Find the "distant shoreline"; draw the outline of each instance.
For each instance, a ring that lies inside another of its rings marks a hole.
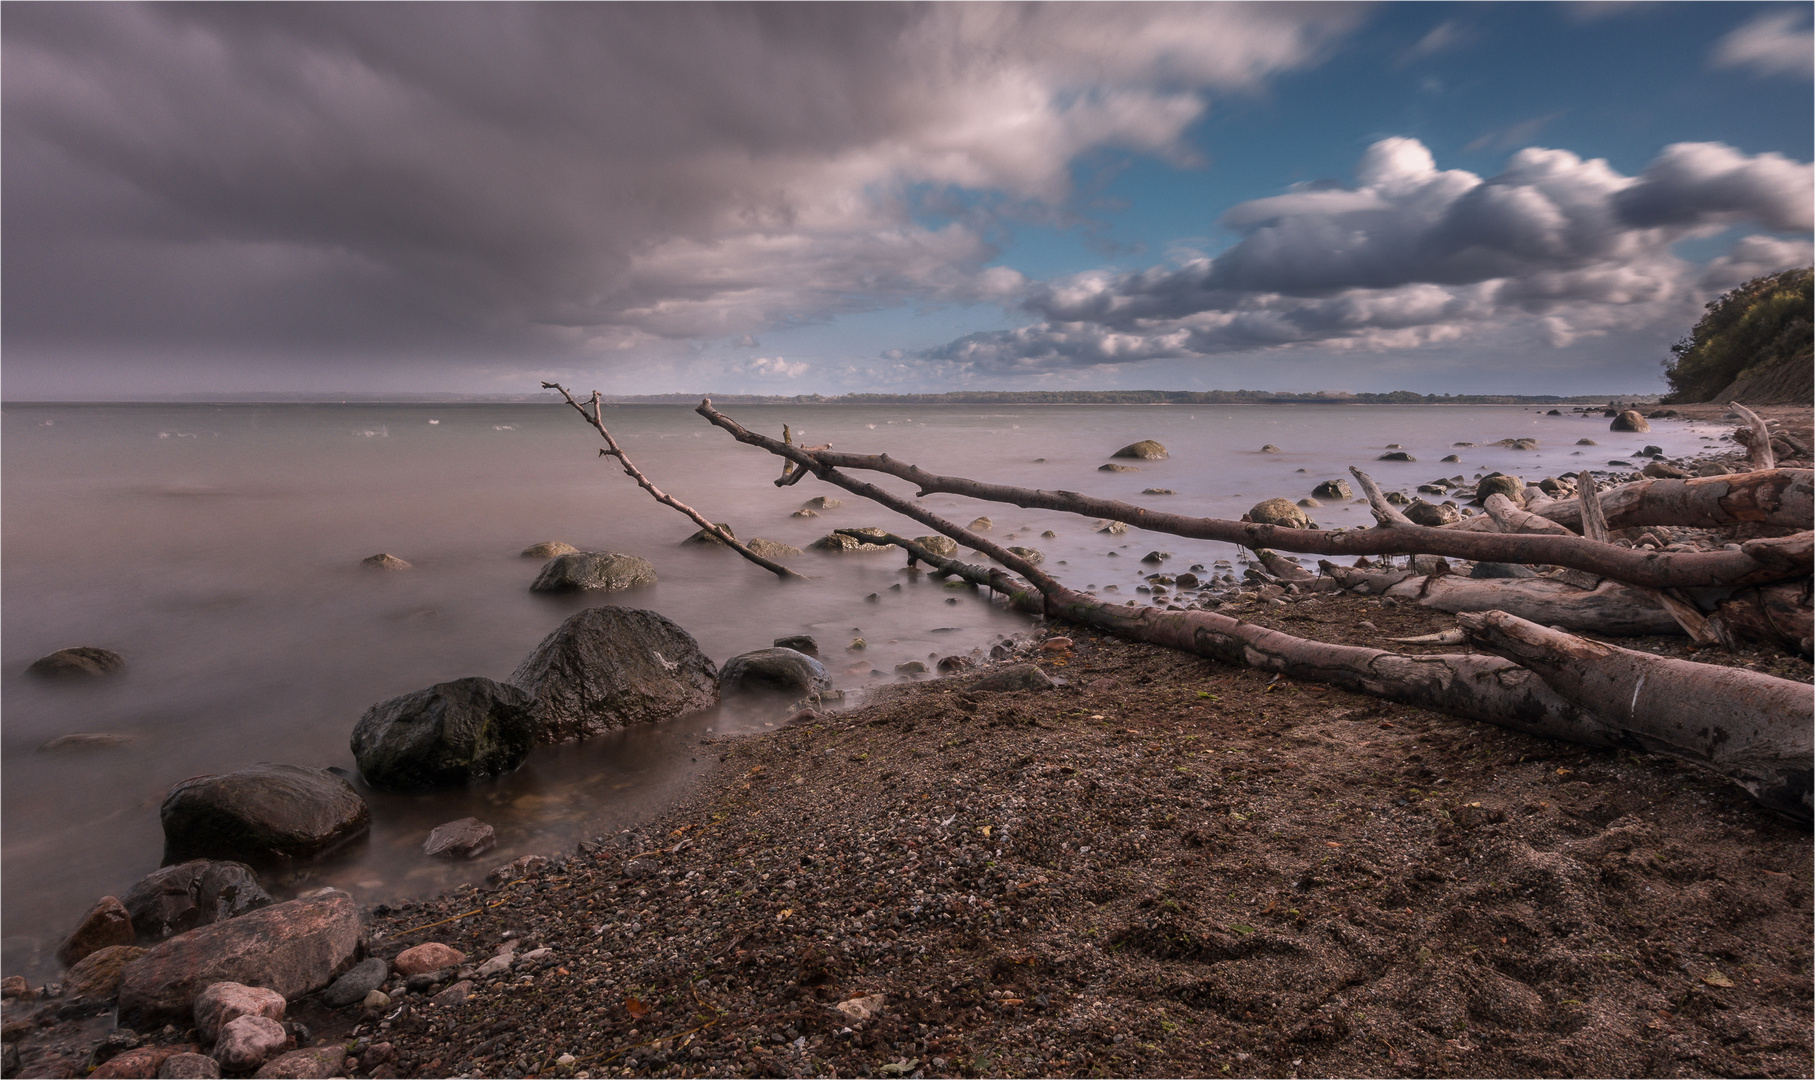
[[[1615,405],[1657,405],[1660,394],[1589,395],[1419,394],[1408,391],[1372,393],[1249,391],[1079,391],[961,391],[931,394],[855,393],[837,396],[682,393],[651,395],[604,395],[608,404],[661,404],[692,405],[704,398],[731,405],[903,404],[908,405],[1164,404],[1196,406],[1252,404],[1331,405],[1566,405],[1604,407]],[[228,394],[189,394],[104,400],[8,400],[0,403],[9,406],[63,405],[244,404],[449,405],[480,404],[561,404],[561,397],[551,394],[491,395],[427,394],[323,394],[268,392]]]

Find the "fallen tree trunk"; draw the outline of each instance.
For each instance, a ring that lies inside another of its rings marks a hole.
[[[1605,720],[1620,742],[1702,764],[1735,780],[1763,804],[1806,821],[1811,818],[1811,783],[1815,776],[1815,716],[1809,686],[1740,668],[1718,667],[1627,650],[1554,631],[1498,611],[1460,616],[1459,621],[1473,643],[1534,671],[1552,690]]]
[[[807,452],[752,433],[712,407],[708,399],[695,411],[739,440],[787,455],[819,476],[831,468],[885,472],[918,485],[921,494],[944,492],[1030,508],[1052,509],[1088,517],[1111,519],[1153,531],[1244,546],[1329,555],[1432,554],[1484,561],[1567,566],[1634,584],[1660,588],[1769,583],[1809,572],[1815,552],[1808,544],[1710,552],[1650,552],[1593,543],[1578,536],[1480,533],[1404,524],[1365,530],[1303,530],[1263,524],[1153,512],[1130,504],[1063,491],[1034,490],[937,475],[882,455],[860,455],[822,450]],[[795,483],[799,473],[777,483]]]
[[[1815,469],[1774,468],[1769,470],[1684,479],[1645,479],[1610,488],[1599,493],[1606,526],[1613,529],[1651,525],[1710,528],[1747,523],[1783,528],[1806,529],[1815,518]],[[1546,505],[1536,513],[1579,533],[1583,531],[1580,498],[1567,498]]]
[[[1804,727],[1799,738],[1791,731],[1782,758],[1795,761],[1799,745],[1804,769],[1800,781],[1771,782],[1760,770],[1768,746],[1741,757],[1703,754],[1696,743],[1682,739],[1679,723],[1652,709],[1613,721],[1558,691],[1532,671],[1501,657],[1466,654],[1409,655],[1303,639],[1210,611],[1161,611],[1147,605],[1112,605],[1066,587],[1019,556],[896,495],[849,476],[810,453],[744,429],[705,402],[700,413],[738,439],[813,470],[817,476],[929,526],[1020,574],[1025,583],[992,568],[972,567],[939,556],[893,534],[867,535],[902,547],[919,560],[1004,594],[1016,608],[1211,658],[1347,688],[1397,702],[1485,721],[1526,733],[1596,746],[1637,746],[1677,754],[1733,777],[1765,805],[1807,821],[1810,807],[1807,721],[1808,687],[1776,680],[1801,691]],[[1791,696],[1778,692],[1766,702],[1776,709]],[[1644,725],[1652,721],[1663,725],[1656,733]]]
[[[1502,610],[1547,626],[1561,626],[1573,631],[1618,636],[1675,635],[1685,632],[1674,616],[1658,602],[1656,593],[1609,580],[1586,590],[1561,580],[1546,577],[1477,579],[1451,574],[1417,575],[1401,571],[1383,572],[1347,568],[1325,563],[1322,569],[1346,589],[1365,595],[1388,597],[1452,613]]]

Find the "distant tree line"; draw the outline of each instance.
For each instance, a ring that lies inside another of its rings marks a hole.
[[[1708,401],[1739,380],[1758,376],[1787,363],[1810,366],[1815,336],[1815,325],[1811,322],[1813,268],[1806,267],[1751,279],[1707,305],[1706,313],[1689,334],[1671,347],[1672,357],[1663,363],[1671,392],[1664,400],[1671,403]]]
[[[1110,404],[1178,404],[1185,405],[1274,404],[1600,404],[1609,400],[1602,395],[1421,394],[1405,390],[1383,393],[1312,392],[1308,393],[1248,390],[1221,391],[1099,390],[983,391],[977,390],[927,394],[854,393],[837,396],[718,394],[709,395],[715,402],[737,404],[801,404],[834,403],[945,405]],[[677,403],[697,401],[702,395],[665,394],[628,397],[610,397],[606,400],[622,403]],[[1642,400],[1626,394],[1621,401]]]

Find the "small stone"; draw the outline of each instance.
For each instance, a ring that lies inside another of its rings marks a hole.
[[[0,979],[0,999],[9,1000],[24,997],[28,992],[28,984],[22,976],[14,975]]]
[[[194,1004],[195,1025],[204,1042],[215,1042],[226,1025],[243,1016],[261,1016],[275,1022],[282,1021],[288,1004],[282,995],[268,988],[248,986],[233,982],[216,982],[206,987],[196,998]]]
[[[495,843],[495,829],[472,816],[443,824],[433,829],[423,846],[424,853],[432,857],[442,857],[450,859],[471,859],[491,849]]]
[[[975,684],[974,690],[986,692],[1008,692],[1028,690],[1050,690],[1056,685],[1044,671],[1032,664],[1020,664],[1011,666],[983,678]]]
[[[836,509],[843,505],[841,500],[826,496],[818,496],[808,500],[802,504],[802,509],[811,510],[819,510]]]
[[[881,1012],[885,1002],[885,995],[877,993],[856,997],[840,1002],[834,1007],[853,1023],[869,1019]]]
[[[1276,454],[1284,452],[1280,448],[1271,443],[1262,445],[1259,452],[1267,454]]]
[[[26,673],[37,677],[57,679],[88,679],[109,676],[123,671],[126,665],[122,656],[109,650],[92,647],[73,647],[59,650],[36,660],[26,669]]]
[[[794,518],[815,518],[819,516],[817,512],[812,510],[803,508],[793,512],[790,516]]]
[[[1171,489],[1154,487],[1154,488],[1143,489],[1142,495],[1172,495],[1176,492]],[[1047,533],[1049,536],[1054,534]]]
[[[340,1008],[362,1001],[379,988],[389,974],[390,966],[383,958],[371,957],[356,965],[338,978],[322,993],[321,1000],[331,1008]]]
[[[269,1061],[254,1074],[255,1080],[324,1080],[341,1075],[345,1057],[343,1046],[336,1044],[290,1051]]]
[[[544,541],[530,546],[520,553],[520,557],[529,558],[549,559],[563,555],[577,553],[579,549],[570,544],[560,541]]]
[[[1380,456],[1377,460],[1381,461],[1404,462],[1415,462],[1417,459],[1408,453],[1403,451],[1391,451]]]
[[[973,531],[989,531],[993,529],[993,522],[988,516],[983,516],[975,519],[969,524],[968,528]]]
[[[1592,439],[1587,438],[1577,439],[1575,445],[1580,446],[1599,446],[1598,442]]]
[[[75,928],[57,950],[56,956],[64,965],[73,965],[95,951],[109,946],[132,945],[136,939],[130,914],[118,897],[104,896],[86,912]]]
[[[243,1073],[254,1070],[289,1046],[292,1037],[282,1024],[265,1016],[253,1015],[241,1015],[223,1026],[211,1055],[221,1066],[223,1071]]]
[[[103,1080],[126,1080],[130,1078],[151,1078],[161,1076],[164,1065],[171,1058],[194,1047],[164,1045],[159,1046],[132,1048],[111,1056],[88,1075]],[[219,1076],[218,1068],[214,1075]]]
[[[220,1066],[213,1058],[197,1053],[178,1053],[165,1058],[156,1075],[161,1080],[218,1080],[221,1076]]]
[[[929,670],[924,662],[916,660],[896,665],[894,671],[898,674],[924,674]]]
[[[389,1006],[392,1000],[384,991],[376,989],[368,993],[361,1003],[362,1009],[381,1009]]]
[[[715,531],[702,528],[682,541],[682,545],[703,546],[727,546]],[[715,523],[716,528],[735,539],[735,534],[731,526],[725,523]]]
[[[462,1003],[472,996],[474,984],[471,980],[457,982],[433,997],[430,1003],[443,1007]]]
[[[398,955],[393,962],[395,970],[406,977],[431,972],[450,967],[456,967],[465,961],[467,955],[445,944],[437,942],[426,942],[406,950]]]
[[[379,553],[362,560],[361,565],[365,568],[388,571],[406,570],[412,568],[412,564],[396,556],[386,553]]]

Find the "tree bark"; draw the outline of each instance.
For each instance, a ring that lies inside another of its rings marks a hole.
[[[1604,720],[1617,741],[1702,764],[1734,779],[1764,805],[1806,821],[1810,820],[1814,719],[1810,686],[1740,668],[1718,667],[1631,651],[1548,629],[1501,612],[1462,615],[1458,620],[1474,644],[1532,670],[1555,692]]]
[[[1651,525],[1705,528],[1751,523],[1782,528],[1807,529],[1815,518],[1815,470],[1800,468],[1774,468],[1770,470],[1683,479],[1645,479],[1614,487],[1600,493],[1605,525],[1612,529]],[[1580,498],[1558,500],[1537,511],[1544,517],[1579,532],[1583,531]]]

